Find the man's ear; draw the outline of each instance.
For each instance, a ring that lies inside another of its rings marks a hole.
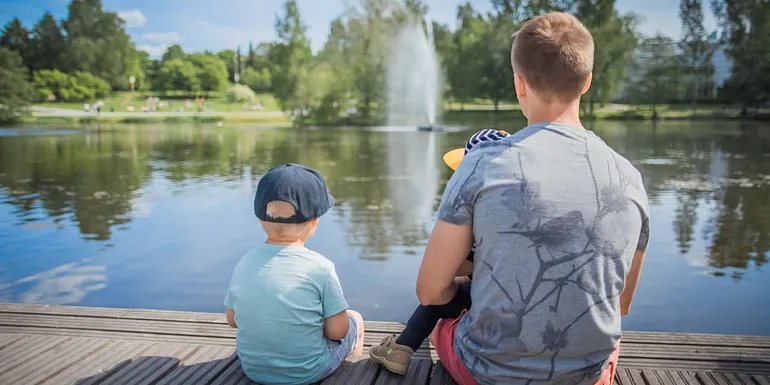
[[[514,78],[516,95],[518,99],[523,99],[527,94],[527,87],[523,77],[517,73],[514,73]]]
[[[592,77],[593,75],[594,74],[590,73],[587,78],[586,82],[581,92],[581,95],[584,95],[590,88],[592,81]]]

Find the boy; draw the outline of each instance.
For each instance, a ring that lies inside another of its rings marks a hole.
[[[304,385],[319,381],[333,373],[347,357],[356,358],[362,354],[364,329],[363,319],[359,313],[349,310],[332,262],[305,247],[305,241],[312,236],[317,227],[319,218],[333,206],[334,199],[327,191],[325,181],[318,171],[296,164],[288,164],[272,168],[259,181],[254,201],[254,211],[267,236],[267,240],[244,256],[235,268],[225,299],[227,323],[237,330],[237,351],[243,369],[248,378],[255,382],[267,385]]]
[[[440,319],[451,319],[459,317],[463,311],[471,307],[470,282],[472,277],[474,254],[473,249],[468,255],[463,265],[456,274],[458,289],[456,295],[447,304],[426,306],[421,305],[417,307],[408,321],[406,327],[398,337],[392,335],[387,337],[378,345],[373,346],[369,352],[370,357],[381,364],[390,371],[399,374],[404,374],[407,370],[411,357],[435,328]],[[456,170],[465,155],[474,148],[480,148],[485,143],[502,139],[509,135],[506,131],[491,129],[484,129],[474,134],[467,142],[465,147],[447,152],[442,159],[452,170]]]
[[[590,33],[573,15],[555,12],[537,16],[525,22],[515,36],[511,55],[517,100],[529,124],[514,134],[468,153],[446,186],[435,225],[427,243],[416,285],[417,297],[424,306],[448,303],[458,292],[453,278],[475,243],[474,276],[471,292],[472,307],[456,319],[441,319],[430,337],[447,372],[461,385],[491,384],[534,385],[573,384],[612,384],[619,354],[622,316],[629,312],[649,240],[649,206],[641,175],[630,163],[580,124],[580,98],[589,89],[592,80],[594,43]]]

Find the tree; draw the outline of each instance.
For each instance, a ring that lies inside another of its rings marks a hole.
[[[716,45],[712,43],[709,35],[704,25],[704,15],[703,11],[702,0],[681,0],[680,3],[679,15],[682,22],[682,40],[679,47],[685,52],[686,58],[686,68],[689,75],[692,88],[691,102],[693,114],[695,114],[697,100],[701,86],[704,83],[705,77],[713,76],[714,69],[712,64],[712,60]]]
[[[175,44],[168,47],[164,53],[160,62],[164,63],[170,60],[185,60],[186,56],[185,52],[179,44]]]
[[[228,75],[228,80],[234,83],[235,65],[236,61],[235,60],[236,52],[230,49],[226,49],[221,51],[216,54],[225,64],[227,69]]]
[[[129,89],[129,76],[142,77],[140,58],[129,36],[125,33],[123,21],[113,12],[107,12],[103,10],[101,0],[79,0],[70,2],[68,18],[63,23],[66,34],[67,57],[66,62],[66,68],[69,73],[80,71],[88,72],[108,81],[114,89]]]
[[[228,83],[227,78],[227,69],[224,62],[216,56],[212,54],[202,53],[198,53],[190,55],[190,59],[197,68],[198,77],[201,90],[206,92],[224,90]]]
[[[64,69],[65,47],[65,40],[60,25],[49,12],[45,12],[43,16],[33,29],[30,44],[30,57],[28,65],[33,71],[44,69]]]
[[[620,15],[614,12],[609,19],[590,28],[595,44],[593,77],[591,86],[585,97],[581,100],[584,107],[588,107],[588,115],[593,117],[596,102],[603,104],[614,98],[627,76],[628,64],[633,58],[634,51],[638,43],[636,28],[637,18],[634,14]]]
[[[15,121],[25,114],[27,107],[30,103],[32,98],[32,89],[28,81],[28,74],[21,57],[18,52],[12,50],[5,47],[0,47],[0,123],[6,123]]]
[[[299,107],[294,99],[296,92],[300,75],[308,69],[312,56],[309,41],[306,35],[307,26],[302,22],[296,0],[290,0],[285,3],[283,17],[277,19],[275,26],[278,37],[278,41],[272,48],[270,55],[273,60],[274,69],[272,79],[272,84],[275,96],[284,111],[292,112]]]
[[[669,101],[676,91],[674,87],[678,73],[679,65],[678,55],[675,50],[676,44],[671,38],[658,34],[652,37],[643,39],[640,44],[638,55],[634,63],[632,76],[628,84],[633,102],[651,105],[653,119],[657,119],[658,115],[657,110],[658,105]]]
[[[162,64],[159,60],[155,60],[150,58],[148,53],[143,51],[139,51],[141,71],[144,75],[140,83],[136,84],[136,89],[143,90],[148,90],[152,89],[155,82],[155,78]]]
[[[458,13],[457,18],[460,25],[454,36],[455,58],[447,69],[449,81],[453,96],[461,102],[461,109],[464,109],[464,104],[476,97],[480,96],[480,81],[469,74],[482,75],[483,45],[482,40],[487,32],[485,19],[473,9],[469,2],[458,7]]]
[[[246,85],[255,92],[265,93],[270,91],[271,85],[271,74],[267,69],[257,70],[250,67],[247,67],[244,71],[241,77],[242,83]]]
[[[85,95],[92,97],[105,97],[110,93],[111,89],[109,84],[104,80],[94,76],[92,74],[83,72],[76,72],[73,76],[74,82],[79,86],[85,87],[89,90]],[[85,97],[82,99],[87,99],[90,97]]]
[[[199,78],[199,69],[191,62],[178,59],[171,59],[164,63],[156,75],[155,84],[155,89],[168,91],[171,90],[181,90],[186,91],[191,94],[195,94],[201,90],[201,86]]]
[[[33,73],[33,83],[38,99],[42,100],[63,101],[71,99],[73,93],[69,76],[65,73],[58,70],[41,70]]]
[[[4,47],[10,50],[15,51],[19,54],[26,66],[29,67],[28,59],[29,59],[31,51],[30,40],[30,32],[26,29],[18,18],[14,18],[10,22],[6,24],[0,37],[0,47]]]
[[[770,101],[770,48],[770,1],[764,0],[712,0],[712,7],[723,32],[727,55],[732,61],[732,74],[725,87],[729,90],[731,98],[742,105],[742,115],[746,114],[749,106],[757,107]]]
[[[498,111],[500,102],[514,97],[514,80],[510,57],[513,35],[515,27],[511,19],[504,14],[490,14],[482,39],[481,51],[482,55],[480,81],[480,93],[493,101],[495,111]]]

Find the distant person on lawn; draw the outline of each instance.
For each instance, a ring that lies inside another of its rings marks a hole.
[[[486,142],[468,152],[446,186],[436,224],[429,239],[417,280],[417,295],[421,305],[443,305],[457,295],[455,277],[475,243],[470,309],[457,319],[441,319],[430,337],[444,366],[460,385],[477,384],[593,384],[610,385],[613,380],[620,348],[621,316],[627,314],[637,285],[649,237],[648,201],[640,173],[592,132],[584,129],[579,119],[579,99],[591,86],[594,50],[592,35],[575,17],[564,13],[548,13],[528,20],[514,38],[512,58],[516,95],[529,126],[501,140]],[[389,340],[395,352],[397,341]]]
[[[325,181],[319,172],[301,165],[289,164],[275,167],[267,172],[259,181],[254,202],[254,211],[267,236],[266,242],[257,246],[243,257],[235,268],[224,302],[228,324],[237,329],[237,352],[243,369],[248,378],[255,382],[266,385],[307,385],[321,380],[332,374],[347,357],[356,358],[361,356],[363,348],[364,324],[360,314],[348,309],[333,263],[321,255],[305,247],[305,241],[313,235],[318,225],[318,219],[333,206],[334,199],[327,191]]]

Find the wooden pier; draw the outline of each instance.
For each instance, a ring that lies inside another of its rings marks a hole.
[[[235,351],[235,331],[227,326],[223,314],[164,311],[9,304],[0,304],[0,385],[69,384],[89,385],[100,384],[170,385],[175,384],[252,384],[242,372]],[[616,385],[639,385],[691,384],[696,385],[770,385],[770,337],[626,332],[623,339]],[[436,358],[431,348],[426,344],[415,356],[406,376],[393,375],[368,359],[353,363],[348,363],[321,384],[389,385],[406,384],[434,385],[454,384]],[[399,332],[403,326],[397,323],[367,322],[365,343],[367,347],[381,340],[385,335]]]

